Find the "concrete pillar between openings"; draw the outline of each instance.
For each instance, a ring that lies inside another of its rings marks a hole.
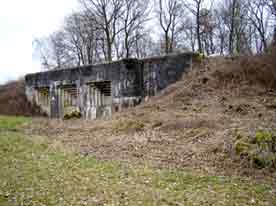
[[[63,98],[64,100],[63,94],[63,90],[60,88],[58,88],[59,103],[58,114],[59,112],[59,117],[62,118],[63,118]]]
[[[102,94],[100,90],[98,88],[99,94],[100,103],[99,106],[102,106]]]
[[[93,108],[95,103],[93,102],[95,101],[94,98],[94,88],[92,87],[90,87],[90,95],[91,105]]]
[[[97,106],[100,106],[101,104],[100,92],[98,88],[97,87],[97,92],[98,102]]]
[[[95,104],[94,106],[96,107],[98,103],[97,92],[96,88],[94,88],[94,92]]]
[[[97,107],[98,101],[97,95],[97,91],[95,87],[94,89],[94,93],[95,103],[95,107]]]
[[[92,87],[92,101],[93,103],[92,104],[94,108],[96,105],[96,95],[95,97],[96,94],[95,89],[96,88]]]

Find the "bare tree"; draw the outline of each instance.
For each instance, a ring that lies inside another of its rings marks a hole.
[[[249,9],[249,13],[248,18],[251,23],[256,29],[258,33],[261,40],[261,50],[267,51],[268,46],[267,45],[267,35],[268,31],[269,15],[269,8],[267,4],[266,5],[266,0],[251,0],[247,2],[247,5]]]
[[[275,46],[276,44],[276,0],[267,0],[267,2],[271,10],[271,12],[274,18],[274,27],[273,38],[273,42]]]
[[[233,46],[234,39],[235,25],[236,24],[235,21],[237,19],[236,16],[238,4],[238,0],[233,0],[228,3],[230,3],[229,8],[230,6],[230,17],[229,34],[229,54],[233,54],[234,49]]]
[[[155,48],[157,43],[153,40],[150,34],[150,31],[148,31],[143,28],[140,31],[139,29],[135,31],[134,41],[133,48],[134,56],[137,58],[144,58],[150,56],[156,55],[155,50],[156,52],[156,48]],[[158,53],[160,53],[159,51]]]
[[[195,16],[196,22],[196,35],[198,47],[198,52],[202,53],[203,51],[202,47],[201,34],[201,10],[203,6],[204,0],[191,0],[191,3],[187,3],[187,1],[185,0],[184,3],[185,7],[189,9],[191,13]]]
[[[67,18],[65,22],[65,27],[66,37],[68,40],[68,47],[77,60],[77,65],[94,64],[97,60],[97,51],[99,46],[97,41],[100,36],[100,32],[96,29],[96,24],[95,26],[94,21],[89,21],[89,20],[86,16],[81,13],[74,13]]]
[[[47,41],[45,38],[41,39],[35,39],[32,41],[32,45],[33,49],[35,55],[39,57],[41,61],[41,65],[43,70],[48,70],[52,69],[51,56],[50,58],[51,53],[48,42]]]
[[[271,12],[275,18],[276,16],[276,1],[274,0],[265,0],[264,2],[270,7],[271,11]]]
[[[181,10],[181,5],[179,1],[177,0],[159,0],[158,9],[157,13],[158,13],[159,18],[159,22],[163,32],[164,32],[165,42],[164,41],[165,47],[165,53],[167,54],[173,51],[175,43],[175,37],[177,32],[177,28],[179,23],[179,19]]]
[[[124,57],[125,50],[124,47],[124,36],[122,32],[117,35],[116,36],[114,44],[116,57],[118,60]]]
[[[78,66],[82,65],[86,63],[85,58],[85,56],[83,46],[84,42],[83,35],[83,20],[81,15],[76,13],[77,14],[73,14],[67,18],[65,24],[66,24],[65,27],[71,48],[72,52],[76,55],[77,60],[77,64]]]
[[[274,43],[276,44],[276,0],[224,0],[216,1],[215,7],[212,6],[214,1],[196,0],[156,0],[156,12],[152,13],[150,8],[152,5],[150,0],[79,0],[82,7],[81,11],[71,14],[65,19],[65,23],[59,31],[55,32],[48,37],[34,40],[33,45],[35,51],[41,59],[43,68],[48,69],[53,69],[92,64],[104,61],[111,61],[115,56],[117,59],[134,57],[138,58],[186,50],[198,51],[202,53],[211,54],[218,52],[222,55],[226,53],[233,54],[251,54],[255,52],[262,52],[268,49],[270,41],[274,38]],[[158,20],[158,31],[162,35],[157,39],[150,34],[153,32],[151,17],[157,14]],[[207,8],[211,1],[211,8]],[[187,8],[191,12],[185,12]],[[272,35],[274,31],[274,37]]]
[[[97,29],[100,29],[104,34],[105,35],[103,41],[102,46],[107,48],[103,50],[106,52],[106,61],[112,61],[112,56],[114,43],[116,38],[116,35],[121,32],[122,28],[117,28],[118,26],[118,21],[122,13],[123,1],[119,0],[80,0],[80,2],[83,7],[87,17],[88,18],[92,21],[94,21],[97,26]]]
[[[214,54],[216,50],[214,41],[215,33],[215,25],[216,27],[215,21],[213,17],[212,11],[208,9],[202,9],[200,12],[200,19],[201,31],[202,45],[204,48],[204,49],[207,54],[207,55]]]
[[[70,67],[72,64],[72,56],[71,56],[67,46],[66,39],[66,35],[64,31],[62,30],[55,32],[49,36],[49,43],[51,47],[52,51],[52,57],[55,63],[57,68],[55,69],[62,69],[66,67]]]
[[[49,70],[52,69],[59,69],[64,68],[71,65],[70,59],[71,60],[70,56],[66,47],[65,40],[65,35],[63,31],[57,31],[50,35],[49,37],[45,38],[37,39],[33,41],[33,46],[41,60],[43,69]]]
[[[229,34],[228,35],[228,53],[230,54],[239,53],[243,53],[248,47],[247,37],[248,31],[248,26],[247,28],[248,22],[247,17],[248,13],[248,9],[246,3],[245,5],[245,0],[224,0],[221,5],[222,12],[224,24],[226,27]]]
[[[216,28],[215,26],[216,32],[216,36],[218,40],[217,47],[217,48],[219,51],[220,55],[224,55],[224,53],[227,47],[227,39],[228,33],[227,28],[225,24],[224,11],[222,8],[219,8],[214,11],[216,20]]]
[[[180,30],[182,33],[181,38],[180,36],[180,40],[182,43],[182,47],[185,48],[185,47],[194,52],[196,51],[195,45],[196,45],[196,28],[192,18],[189,16],[185,16],[182,21],[182,25],[180,29]]]
[[[125,58],[127,58],[131,57],[131,49],[133,46],[138,37],[137,32],[142,30],[145,23],[149,20],[148,15],[149,17],[149,0],[122,0],[124,1],[123,12],[120,19],[121,19],[123,31],[124,44],[125,54]]]

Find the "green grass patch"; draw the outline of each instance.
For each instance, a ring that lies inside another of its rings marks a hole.
[[[0,130],[10,130],[15,131],[17,128],[19,126],[30,121],[30,118],[24,117],[20,117],[4,116],[0,116]]]
[[[66,154],[59,151],[55,151],[48,145],[28,138],[16,132],[0,132],[0,205],[11,206],[40,206],[44,205],[49,206],[67,206],[72,205],[76,206],[93,205],[141,205],[145,206],[154,205],[230,205],[276,205],[276,199],[269,185],[260,185],[250,182],[225,177],[209,176],[176,170],[163,170],[155,169],[145,166],[133,166],[117,162],[107,161],[98,161],[91,157],[74,154]]]

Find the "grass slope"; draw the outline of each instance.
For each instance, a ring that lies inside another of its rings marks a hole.
[[[44,141],[40,141],[29,138],[18,132],[12,132],[11,129],[16,129],[17,125],[29,120],[26,119],[23,121],[19,118],[17,123],[14,123],[18,119],[1,117],[0,127],[9,129],[0,131],[0,205],[7,206],[22,205],[27,206],[58,205],[62,206],[69,205],[79,206],[86,205],[244,205],[276,205],[276,199],[270,186],[257,184],[245,180],[219,176],[208,176],[187,171],[174,170],[156,169],[145,166],[133,166],[117,162],[107,161],[98,161],[91,157],[70,153],[66,153],[56,150],[48,143]]]

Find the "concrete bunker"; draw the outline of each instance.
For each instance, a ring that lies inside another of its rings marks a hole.
[[[115,112],[120,111],[125,108],[135,106],[141,103],[146,97],[155,95],[168,86],[181,78],[184,72],[191,68],[194,55],[193,53],[184,53],[180,54],[142,59],[125,59],[109,63],[94,65],[89,65],[65,69],[60,69],[26,75],[25,79],[26,85],[26,95],[29,101],[37,103],[51,118],[64,118],[64,115],[74,112],[79,112],[81,117],[88,119],[104,118],[109,117]]]

